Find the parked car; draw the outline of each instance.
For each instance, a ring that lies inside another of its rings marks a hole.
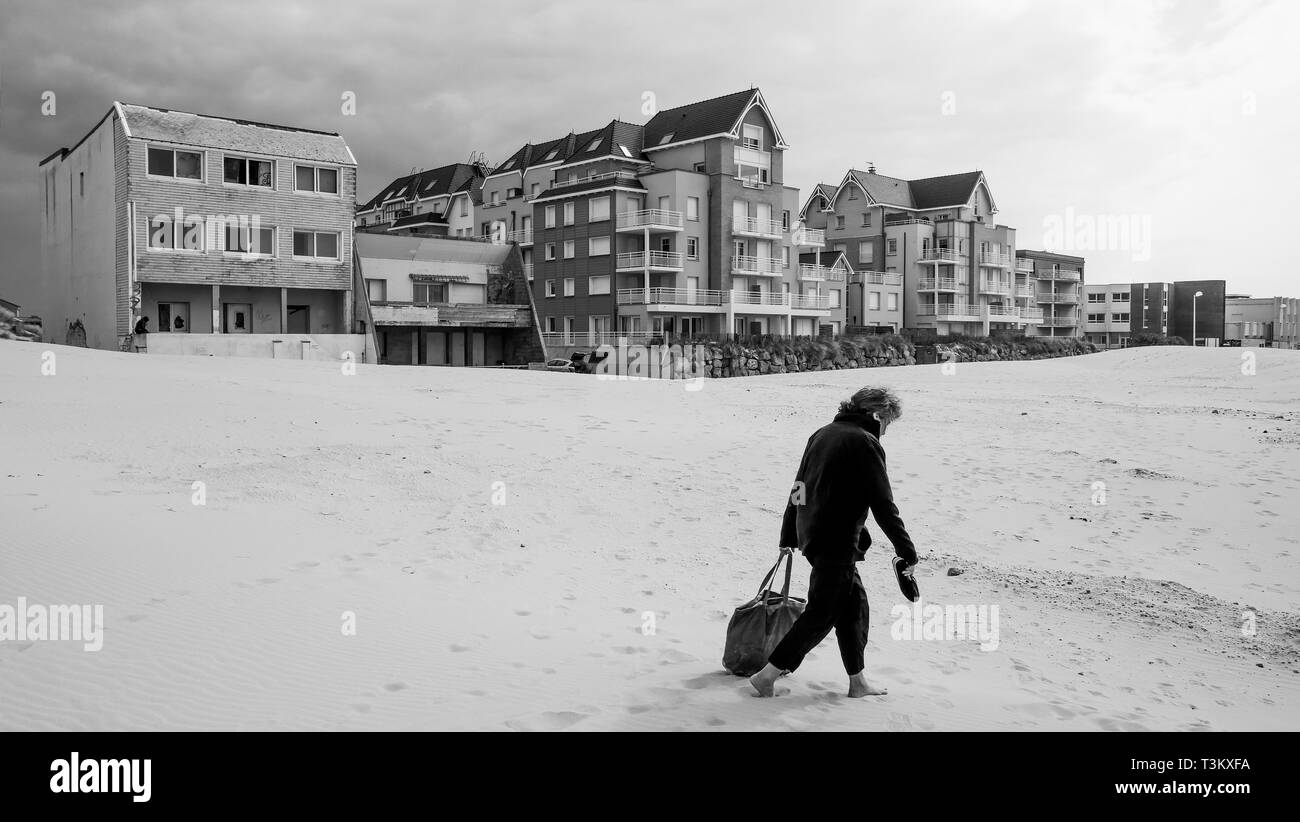
[[[547,371],[574,372],[574,362],[565,358],[553,358],[547,361],[545,367]]]

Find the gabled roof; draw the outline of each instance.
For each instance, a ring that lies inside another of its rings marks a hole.
[[[574,164],[609,157],[624,160],[644,161],[641,149],[643,127],[614,120],[601,129],[573,136],[573,149],[564,159],[565,164]]]
[[[491,176],[514,172],[522,173],[533,166],[562,162],[566,154],[570,151],[569,144],[574,136],[572,133],[563,137],[539,143],[527,143],[494,169]]]
[[[767,113],[777,140],[778,147],[786,147],[758,88],[746,90],[658,112],[645,126],[644,147],[646,151],[723,134],[738,137],[741,122],[751,107],[758,105]]]
[[[440,216],[431,212],[425,212],[395,219],[386,230],[391,231],[399,230],[428,225],[446,225],[446,220]]]
[[[801,220],[805,219],[808,209],[819,196],[825,198],[828,205],[833,204],[836,190],[836,186],[824,183],[817,183],[814,188],[805,201],[799,212],[799,216]]]
[[[129,136],[136,139],[283,157],[342,165],[356,166],[356,161],[342,137],[338,134],[171,110],[140,105],[118,103]]]
[[[870,204],[892,206],[914,210],[926,210],[938,208],[965,206],[969,202],[979,184],[984,184],[987,191],[987,184],[981,171],[968,172],[909,181],[880,174],[875,172],[850,169],[830,199],[833,204],[847,185],[855,185],[865,192]]]
[[[476,178],[482,179],[482,171],[479,166],[463,163],[457,163],[450,165],[418,172],[395,179],[357,211],[368,211],[378,207],[387,201],[395,199],[410,201],[452,194],[473,183]]]
[[[841,267],[847,271],[853,270],[844,251],[821,251],[821,265],[831,268]],[[799,255],[799,263],[804,264],[817,264],[818,252],[804,252]]]

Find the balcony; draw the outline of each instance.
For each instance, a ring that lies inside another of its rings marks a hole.
[[[1041,309],[1025,307],[1020,309],[1020,314],[1021,318],[1027,321],[1043,320],[1043,312]]]
[[[1075,294],[1045,293],[1040,293],[1037,297],[1037,302],[1042,303],[1051,303],[1073,305],[1079,303],[1079,296]]]
[[[885,225],[888,227],[910,225],[932,225],[931,219],[924,217],[909,217],[885,217]]]
[[[1025,273],[1030,274],[1034,273],[1034,264],[1031,259],[1023,258],[1016,258],[1015,263],[1015,271],[1018,273]]]
[[[1079,270],[1065,269],[1052,272],[1039,272],[1037,276],[1041,279],[1053,279],[1071,281],[1079,281],[1081,277]]]
[[[947,304],[942,303],[937,305],[920,305],[916,314],[921,317],[932,317],[946,321],[978,321],[982,319],[979,307],[963,303]]]
[[[1070,327],[1077,326],[1078,322],[1077,319],[1069,317],[1044,317],[1036,324],[1045,327]]]
[[[765,176],[770,180],[771,170],[771,153],[754,148],[739,146],[734,146],[733,151],[733,162],[736,168],[736,176],[745,179],[751,179],[758,183],[759,188],[767,183],[761,182],[761,176]]]
[[[827,310],[830,308],[829,303],[829,296],[825,295],[806,295],[790,294],[790,305],[793,310]]]
[[[1034,298],[1036,291],[1033,285],[1017,285],[1014,292],[1014,296],[1018,298]]]
[[[855,282],[872,285],[903,286],[903,275],[898,273],[873,271],[865,271],[856,273]],[[933,282],[933,278],[929,281]]]
[[[470,303],[442,304],[425,304],[397,301],[384,301],[371,304],[371,319],[375,326],[445,326],[506,327],[522,328],[532,326],[531,311],[525,306]]]
[[[637,174],[626,171],[617,171],[591,175],[586,177],[580,177],[570,180],[556,180],[552,182],[548,191],[552,191],[568,187],[581,185],[598,181],[607,181],[613,184],[619,182],[638,182]]]
[[[617,304],[624,305],[670,306],[687,307],[721,306],[724,292],[715,290],[664,288],[620,289],[617,293]]]
[[[617,215],[616,230],[621,232],[628,231],[674,232],[682,230],[684,217],[683,212],[658,209],[649,209],[638,211],[621,213]]]
[[[783,237],[783,226],[778,222],[735,215],[733,219],[733,234],[778,240]]]
[[[796,246],[813,247],[823,247],[825,244],[825,231],[822,229],[816,229],[804,227],[793,229],[791,243]]]
[[[826,266],[809,264],[800,264],[798,274],[800,281],[811,282],[824,282],[832,272],[831,268]]]
[[[733,256],[732,261],[732,271],[734,275],[745,276],[780,276],[782,272],[782,264],[780,260],[775,258],[762,258],[754,256]]]
[[[959,282],[954,278],[921,278],[918,283],[918,290],[933,291],[955,292],[965,287],[965,284]]]
[[[527,245],[532,245],[533,241],[533,230],[530,228],[508,232],[506,235],[506,242],[510,242],[517,243],[522,246]]]
[[[967,258],[966,255],[959,251],[947,248],[928,248],[923,251],[919,262],[927,264],[952,264],[965,262]]]
[[[979,282],[979,293],[986,294],[1009,296],[1011,295],[1012,285],[1009,281],[981,278]]]
[[[530,282],[534,281],[534,263],[525,263],[523,266],[523,270],[526,280]]]
[[[988,267],[1011,268],[1011,258],[1007,253],[983,252],[979,256],[979,265]]]
[[[724,293],[724,302],[730,304],[752,306],[789,307],[789,295],[784,293],[768,291],[763,292],[757,291],[750,291],[732,290]]]
[[[652,251],[646,252],[638,251],[617,254],[616,270],[620,272],[648,270],[657,271],[681,271],[683,267],[683,256],[680,252]]]

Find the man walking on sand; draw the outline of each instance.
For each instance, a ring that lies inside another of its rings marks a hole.
[[[776,679],[797,669],[806,655],[834,629],[849,683],[848,697],[883,695],[887,690],[869,685],[864,672],[869,623],[869,609],[866,592],[856,568],[871,543],[864,524],[869,510],[907,566],[903,573],[910,578],[918,557],[894,501],[879,440],[890,424],[901,416],[901,405],[897,397],[884,388],[864,388],[842,403],[834,420],[809,438],[783,520],[780,544],[783,554],[799,549],[812,566],[806,608],[771,654],[767,666],[749,679],[759,696],[774,696]]]

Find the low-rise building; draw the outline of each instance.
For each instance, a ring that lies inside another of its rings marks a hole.
[[[1272,347],[1294,349],[1300,348],[1300,299],[1283,297],[1255,298],[1244,295],[1231,295],[1225,299],[1225,340],[1242,346],[1259,347]]]
[[[1085,284],[1083,288],[1083,333],[1086,340],[1111,348],[1128,347],[1132,335],[1145,334],[1179,337],[1191,344],[1215,346],[1224,338],[1226,281],[1221,280],[1199,280],[1195,281],[1103,284]]]

